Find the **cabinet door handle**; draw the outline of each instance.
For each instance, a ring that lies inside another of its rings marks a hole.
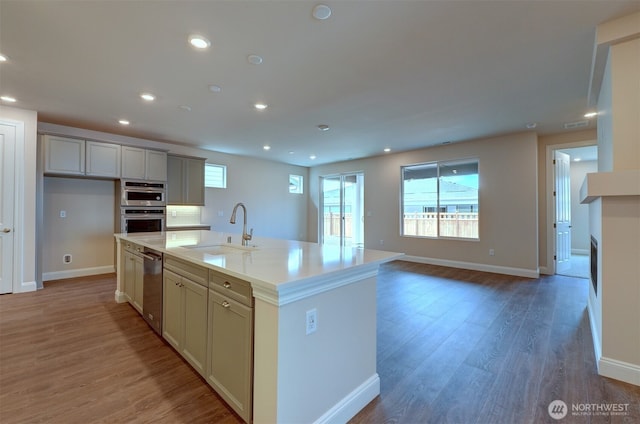
[[[223,287],[227,288],[227,289],[231,288],[231,284],[227,281],[225,281],[223,285]]]
[[[224,300],[226,301],[223,301],[221,305],[225,308],[229,308],[231,305],[228,301]]]

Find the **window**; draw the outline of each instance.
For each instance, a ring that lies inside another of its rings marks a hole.
[[[206,163],[205,166],[205,187],[222,188],[226,188],[227,181],[226,180],[226,165],[221,165]]]
[[[289,177],[289,192],[291,193],[302,194],[303,192],[303,176],[290,174]]]
[[[442,237],[474,239],[479,239],[478,224],[478,192],[479,184],[478,159],[459,161],[437,162],[406,166],[402,167],[402,223],[401,230],[403,236],[431,237],[435,238]]]

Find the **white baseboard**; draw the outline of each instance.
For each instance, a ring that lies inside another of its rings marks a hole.
[[[542,275],[551,275],[553,274],[549,268],[545,266],[541,266],[540,268],[539,266],[539,273]]]
[[[38,290],[37,289],[37,285],[35,281],[30,281],[32,282],[23,282],[21,283],[19,288],[18,289],[18,293],[30,292]]]
[[[70,278],[82,277],[86,276],[103,274],[115,272],[115,266],[109,265],[105,266],[87,268],[75,269],[66,271],[62,271],[48,272],[43,273],[43,281],[47,281]]]
[[[571,249],[571,254],[574,255],[583,255],[587,256],[590,255],[590,250],[588,249]]]
[[[400,259],[413,262],[457,268],[502,274],[518,276],[530,278],[538,278],[540,274],[539,270],[516,268],[466,262],[414,256],[407,255]]]
[[[124,292],[123,292],[116,290],[115,293],[115,299],[116,303],[123,303],[128,301]]]
[[[380,380],[377,373],[368,379],[329,410],[322,415],[319,419],[315,421],[315,424],[322,424],[345,423],[351,419],[380,393]]]
[[[601,356],[600,335],[597,329],[595,318],[593,310],[594,306],[592,305],[591,296],[589,296],[588,301],[588,314],[593,343],[594,351],[595,358],[597,366],[599,367],[599,363]]]
[[[601,357],[598,363],[598,373],[603,376],[626,382],[640,387],[640,366],[638,365],[628,363],[605,357]]]

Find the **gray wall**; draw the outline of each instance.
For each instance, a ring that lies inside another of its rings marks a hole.
[[[309,209],[309,240],[318,240],[319,181],[321,176],[344,172],[363,171],[365,183],[365,247],[400,252],[419,258],[428,258],[430,262],[448,263],[459,266],[483,265],[475,268],[507,273],[524,271],[525,275],[538,273],[537,138],[536,133],[528,132],[412,151],[315,167],[310,170],[310,185],[311,205]],[[479,240],[454,240],[407,237],[400,236],[400,168],[404,165],[434,161],[463,159],[478,157],[480,180],[479,207],[480,211]],[[489,249],[495,249],[495,256],[489,256]]]
[[[236,225],[228,224],[233,206],[238,202],[244,202],[248,210],[248,227],[253,228],[256,236],[286,239],[305,239],[307,232],[307,185],[303,195],[289,194],[289,173],[301,175],[308,181],[308,168],[170,144],[82,129],[44,123],[39,123],[38,131],[157,149],[164,149],[172,153],[206,158],[208,162],[227,165],[227,189],[206,188],[205,205],[202,211],[202,223],[211,225],[213,230],[240,234],[242,230],[242,216]],[[113,245],[115,197],[113,181],[50,177],[46,177],[41,205],[44,211],[43,240],[43,273],[45,280],[115,271]],[[64,253],[73,253],[73,263],[64,265],[61,259]],[[66,219],[59,218],[59,210],[66,210],[68,214]],[[95,255],[86,252],[100,252]]]
[[[45,177],[43,211],[44,218],[43,233],[43,259],[44,281],[67,277],[72,270],[83,269],[96,274],[111,272],[114,265],[114,241],[113,234],[114,228],[115,198],[114,194],[115,184],[113,180],[97,180],[73,178]],[[72,263],[64,263],[63,258],[65,254],[72,254]],[[60,218],[60,211],[65,211],[66,217]]]

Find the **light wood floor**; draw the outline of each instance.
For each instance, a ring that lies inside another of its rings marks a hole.
[[[378,283],[378,369],[381,379],[381,394],[353,419],[352,423],[522,423],[557,422],[549,417],[546,407],[555,398],[568,403],[629,404],[627,416],[568,416],[559,423],[640,422],[640,387],[597,376],[586,307],[588,280],[556,276],[533,280],[396,261],[382,267]],[[34,293],[0,296],[0,423],[238,423],[239,419],[206,384],[163,340],[154,334],[130,305],[114,303],[115,279],[113,275],[45,282],[45,289]]]

